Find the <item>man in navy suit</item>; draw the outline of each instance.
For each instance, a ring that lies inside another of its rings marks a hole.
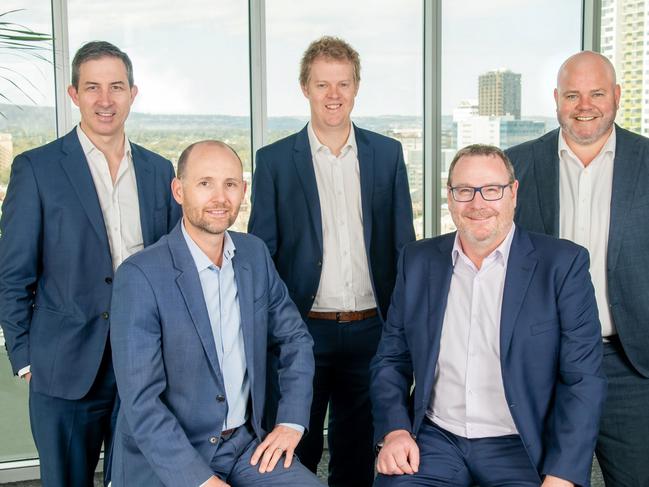
[[[591,273],[598,305],[604,351],[603,369],[608,379],[608,394],[602,418],[596,452],[606,485],[610,487],[649,486],[649,313],[649,226],[646,222],[649,218],[649,140],[619,127],[614,122],[621,94],[613,66],[608,59],[597,53],[585,51],[574,55],[564,62],[559,71],[554,94],[560,128],[537,139],[509,149],[508,153],[515,167],[521,186],[515,220],[521,226],[529,230],[572,240],[588,249],[591,257]]]
[[[254,236],[226,231],[235,221],[245,190],[241,162],[235,152],[222,142],[204,141],[188,146],[178,161],[178,178],[173,181],[173,194],[183,210],[183,221],[165,238],[126,261],[117,272],[113,295],[111,339],[116,377],[122,403],[117,424],[112,481],[114,486],[180,487],[321,486],[315,476],[292,457],[308,421],[314,367],[311,337],[275,268],[264,243]],[[279,358],[281,395],[277,423],[267,435],[261,424],[265,399],[267,351],[274,350]]]
[[[309,433],[298,446],[298,455],[307,467],[315,472],[322,454],[324,420],[329,405],[329,486],[370,486],[374,478],[371,410],[369,398],[369,362],[375,353],[394,284],[398,255],[403,245],[415,239],[410,195],[401,145],[397,141],[353,126],[350,117],[360,80],[360,63],[358,53],[342,39],[324,37],[313,42],[304,53],[301,64],[300,82],[303,94],[310,101],[311,121],[299,132],[258,151],[252,189],[252,209],[248,230],[266,242],[277,268],[313,337],[316,367]],[[270,373],[271,391],[276,391],[276,374]],[[274,416],[272,401],[268,415]]]
[[[405,246],[401,259],[395,290],[379,348],[372,366],[372,396],[376,441],[379,448],[376,486],[435,486],[510,485],[536,487],[589,486],[593,452],[607,383],[601,371],[602,351],[595,298],[588,270],[588,251],[570,242],[528,232],[513,224],[518,185],[510,162],[498,147],[477,145],[460,149],[449,169],[448,204],[457,232]]]
[[[131,61],[125,53],[108,42],[87,43],[75,55],[72,68],[72,84],[67,91],[80,110],[81,123],[69,134],[42,147],[20,154],[14,161],[0,222],[0,317],[13,372],[28,381],[31,428],[40,457],[41,479],[45,487],[71,487],[92,485],[102,443],[105,447],[105,475],[109,473],[110,447],[117,409],[116,388],[108,339],[113,272],[127,256],[156,241],[176,224],[180,211],[171,194],[172,166],[169,161],[127,140],[123,126],[136,94]]]

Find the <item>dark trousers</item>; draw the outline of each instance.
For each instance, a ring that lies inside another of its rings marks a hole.
[[[468,487],[476,485],[483,487],[539,487],[541,479],[525,450],[523,443],[518,435],[489,438],[469,439],[457,436],[425,420],[416,439],[420,452],[420,461],[418,473],[411,475],[378,475],[374,487],[412,486],[417,487]]]
[[[112,366],[110,349],[108,345],[94,383],[89,392],[80,400],[67,400],[30,391],[29,403],[32,434],[39,454],[41,479],[43,487],[92,487],[94,483],[94,473],[99,459],[102,442],[105,446],[104,465],[105,486],[110,479],[111,444],[117,416],[118,405],[116,384]],[[39,380],[36,376],[31,380]]]
[[[373,428],[369,392],[369,364],[376,352],[381,333],[381,323],[378,316],[364,320],[339,324],[335,321],[307,319],[307,324],[314,341],[315,370],[313,399],[308,434],[303,438],[296,451],[303,464],[313,472],[317,469],[323,450],[323,431],[326,412],[329,405],[328,440],[330,458],[328,484],[332,487],[368,487],[372,485],[374,476]]]
[[[619,343],[613,342],[604,344],[604,354],[603,367],[608,380],[608,393],[601,421],[596,453],[602,472],[607,487],[649,487],[649,379],[638,374],[629,362]]]

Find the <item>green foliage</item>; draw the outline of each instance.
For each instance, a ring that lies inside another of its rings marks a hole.
[[[0,13],[0,54],[10,54],[50,62],[42,53],[51,50],[52,37],[47,34],[35,31],[23,25],[7,20],[7,17],[25,9],[19,9]],[[33,99],[25,89],[25,84],[29,85],[34,89],[39,90],[24,74],[6,66],[0,65],[0,80],[3,84],[12,86],[34,103]],[[0,84],[0,99],[12,103],[14,102],[3,91]],[[3,112],[0,112],[1,117],[6,118]]]

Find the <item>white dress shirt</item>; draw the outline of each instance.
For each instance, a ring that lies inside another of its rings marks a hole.
[[[608,302],[606,269],[614,161],[616,142],[616,133],[614,129],[599,153],[587,167],[583,164],[566,143],[562,131],[559,135],[558,148],[560,163],[559,187],[560,193],[560,218],[559,235],[587,248],[590,254],[590,269],[602,330],[602,336],[607,337],[616,333]]]
[[[452,252],[453,270],[442,329],[439,355],[435,373],[433,391],[427,417],[440,427],[456,435],[467,438],[496,437],[518,433],[507,404],[502,378],[500,359],[500,322],[503,293],[509,253],[515,228],[514,224],[502,243],[484,260],[479,270],[465,254],[457,234]]]
[[[353,128],[351,126],[349,136],[339,156],[335,156],[329,148],[320,143],[310,123],[307,129],[318,190],[321,212],[323,240],[323,258],[320,282],[312,308],[313,311],[357,311],[376,307],[364,242],[358,151]]]
[[[135,171],[133,166],[130,143],[125,135],[124,144],[125,150],[114,184],[110,174],[108,162],[104,155],[90,140],[78,125],[77,134],[88,163],[99,201],[107,233],[114,270],[128,257],[143,248],[143,239],[141,225],[139,203]]]

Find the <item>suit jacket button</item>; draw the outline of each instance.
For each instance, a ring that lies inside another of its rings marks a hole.
[[[310,299],[311,297],[311,299],[315,299],[315,295],[311,295]]]
[[[318,261],[317,266],[320,267],[322,266],[322,261]]]
[[[218,440],[216,436],[212,436],[209,438],[209,442],[212,444],[216,444]]]
[[[109,313],[107,312],[103,312],[101,315],[103,319],[108,320],[109,318]]]
[[[108,284],[112,284],[113,280],[111,276],[105,278],[105,282]]]
[[[217,395],[216,397],[216,401],[220,402],[224,402],[225,400],[225,396],[223,395]]]

